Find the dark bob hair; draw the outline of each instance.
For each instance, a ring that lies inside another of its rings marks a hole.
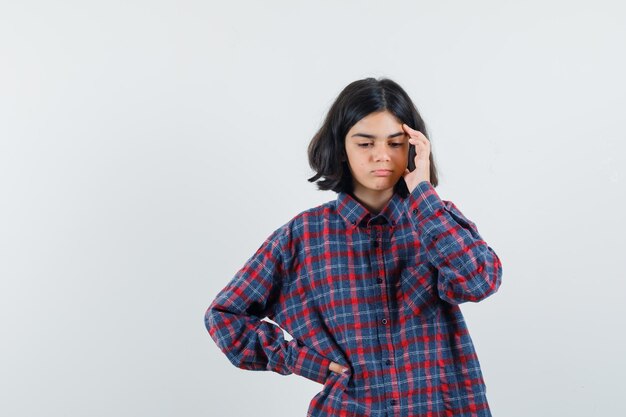
[[[425,124],[416,107],[406,92],[395,82],[386,78],[367,78],[350,83],[344,88],[333,103],[321,127],[313,137],[308,147],[309,166],[317,173],[308,179],[309,183],[317,181],[317,189],[322,190],[332,190],[338,193],[342,192],[353,193],[353,180],[349,169],[347,155],[345,151],[345,138],[348,132],[358,121],[372,113],[387,110],[402,122],[425,135],[429,139]],[[438,177],[431,146],[430,161],[430,182],[435,188],[438,183]],[[408,196],[408,188],[402,176],[394,187],[394,191],[399,193],[403,197]],[[415,170],[415,148],[412,144],[409,148],[408,167],[409,171]]]

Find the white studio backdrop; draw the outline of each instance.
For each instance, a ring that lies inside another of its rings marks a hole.
[[[440,173],[439,194],[457,205],[473,221],[504,263],[501,290],[481,303],[461,305],[481,362],[493,416],[528,417],[626,415],[622,386],[625,371],[624,295],[625,129],[626,14],[620,1],[387,1],[231,1],[4,1],[0,3],[0,266],[0,416],[305,416],[309,401],[322,386],[298,376],[240,370],[229,363],[204,329],[203,315],[213,298],[271,232],[301,211],[335,198],[333,192],[319,192],[311,182],[305,148],[334,98],[347,83],[368,76],[393,78],[410,93],[426,122]]]

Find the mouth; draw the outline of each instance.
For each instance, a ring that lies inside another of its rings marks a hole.
[[[393,172],[392,170],[384,169],[378,169],[380,170],[376,170],[372,171],[375,176],[388,176],[392,174]]]

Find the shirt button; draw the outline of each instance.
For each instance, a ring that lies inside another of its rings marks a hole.
[[[377,278],[377,283],[379,283],[379,284],[383,282],[383,279],[381,278]]]
[[[385,361],[386,366],[387,365],[391,365],[392,361],[388,359],[388,360]]]
[[[413,214],[415,214],[417,213],[417,209],[413,209],[412,213],[413,211]]]
[[[374,247],[378,247],[379,245],[378,241],[373,241],[373,245]]]
[[[391,401],[390,399],[390,404],[393,405],[394,405],[398,402],[397,401],[392,399]]]
[[[387,324],[388,322],[388,320],[384,318],[384,319],[381,320],[382,324]]]

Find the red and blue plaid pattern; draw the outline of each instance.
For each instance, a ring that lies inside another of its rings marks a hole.
[[[481,237],[474,223],[466,218],[451,201],[442,200],[429,182],[423,180],[405,200],[395,193],[380,213],[373,215],[350,194],[339,192],[337,199],[302,212],[272,233],[216,297],[206,312],[205,323],[211,337],[234,365],[243,369],[272,371],[285,375],[293,373],[324,384],[309,404],[307,417],[338,416],[358,417],[373,416],[406,417],[427,416],[491,417],[486,395],[486,389],[476,352],[458,304],[469,301],[478,302],[497,291],[501,283],[502,267],[499,258]],[[350,369],[344,375],[328,369],[331,360]],[[267,316],[294,337],[288,343],[281,328],[263,319]]]

